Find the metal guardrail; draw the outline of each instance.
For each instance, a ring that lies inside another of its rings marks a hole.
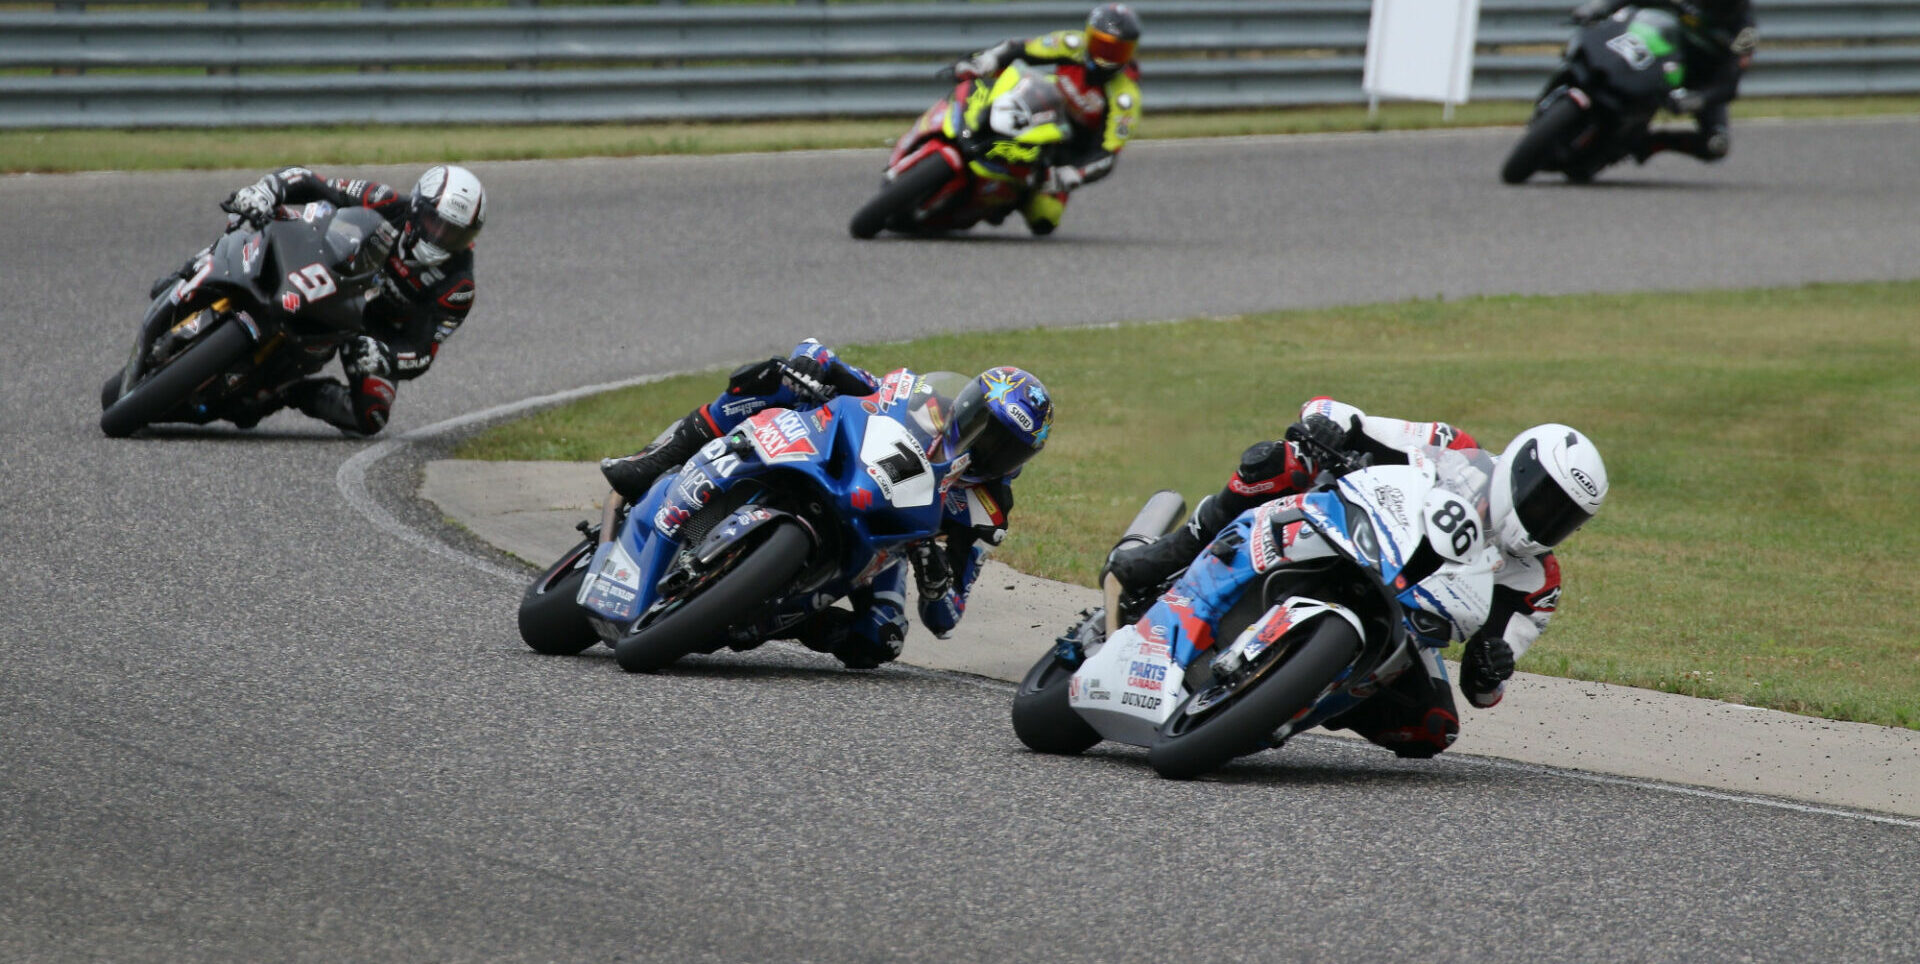
[[[986,3],[536,7],[245,9],[170,10],[163,2],[129,10],[0,11],[0,71],[0,128],[256,125],[301,123],[542,122],[772,117],[905,115],[920,110],[940,92],[932,69],[966,51],[1079,23],[1086,0]],[[1150,33],[1143,49],[1149,110],[1223,109],[1357,102],[1371,0],[1138,0]],[[1764,0],[1758,6],[1764,44],[1743,93],[1813,95],[1920,92],[1920,0]],[[1570,0],[1483,0],[1473,97],[1484,100],[1529,98],[1556,61]]]

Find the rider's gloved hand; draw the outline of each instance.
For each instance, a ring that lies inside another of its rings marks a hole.
[[[270,178],[264,178],[259,182],[239,189],[222,202],[221,209],[240,216],[256,227],[260,227],[270,220],[274,209],[279,202],[277,183]]]
[[[1043,193],[1067,193],[1076,189],[1084,183],[1084,174],[1078,167],[1063,166],[1050,169],[1041,189]]]
[[[990,76],[998,71],[999,65],[994,57],[987,53],[982,53],[957,61],[951,69],[956,79],[967,80]]]
[[[1314,413],[1290,426],[1285,434],[1302,466],[1311,474],[1316,475],[1322,470],[1343,471],[1345,467],[1329,463],[1328,452],[1337,455],[1345,452],[1350,432],[1323,414]]]
[[[831,365],[816,358],[803,355],[786,359],[785,364],[793,375],[814,383],[810,385],[790,376],[788,380],[797,392],[805,396],[823,398],[832,395],[830,387]]]
[[[1294,425],[1305,435],[1319,445],[1336,452],[1345,450],[1349,436],[1349,430],[1340,426],[1329,417],[1315,413],[1307,416]]]
[[[1477,635],[1467,643],[1461,661],[1460,688],[1476,707],[1486,708],[1497,704],[1503,695],[1503,683],[1514,673],[1515,659],[1511,648],[1502,638]]]
[[[952,586],[952,573],[947,554],[939,544],[932,540],[926,540],[913,545],[908,551],[913,568],[917,589],[922,599],[936,599],[945,595]]]
[[[342,368],[355,379],[367,376],[385,377],[392,371],[391,350],[384,342],[371,336],[361,335],[343,344],[339,351]]]
[[[1586,24],[1607,17],[1612,11],[1612,4],[1604,0],[1588,0],[1571,10],[1570,19],[1574,24]]]
[[[1699,112],[1704,105],[1704,97],[1685,88],[1677,88],[1669,93],[1668,104],[1669,109],[1678,114],[1693,114]]]

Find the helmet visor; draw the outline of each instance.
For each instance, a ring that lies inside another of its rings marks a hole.
[[[480,231],[479,224],[458,225],[444,218],[433,208],[427,207],[417,212],[414,221],[415,237],[417,241],[423,241],[448,254],[456,253],[472,246]]]
[[[1123,66],[1133,59],[1138,43],[1138,39],[1125,39],[1098,29],[1088,28],[1086,32],[1087,53],[1090,60],[1097,66],[1115,68]]]
[[[1591,518],[1591,513],[1571,498],[1540,459],[1538,441],[1530,441],[1515,457],[1515,464],[1510,468],[1513,504],[1516,516],[1534,542],[1548,548],[1554,547]]]
[[[952,421],[953,428],[951,453],[970,452],[971,458],[964,476],[973,479],[1001,478],[1019,468],[1036,453],[1037,449],[1000,421],[994,412],[985,392],[977,380],[967,386],[954,403]]]

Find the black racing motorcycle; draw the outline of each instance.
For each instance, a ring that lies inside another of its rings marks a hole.
[[[1559,171],[1571,182],[1587,183],[1602,169],[1629,156],[1659,110],[1669,105],[1676,92],[1684,92],[1686,77],[1682,48],[1684,29],[1679,17],[1666,9],[1625,7],[1606,19],[1582,26],[1570,41],[1561,66],[1550,79],[1521,140],[1514,147],[1500,170],[1503,182],[1520,185],[1537,171]]]
[[[125,437],[155,422],[205,423],[225,417],[246,428],[258,420],[261,403],[325,364],[346,340],[362,332],[365,307],[380,294],[379,271],[396,233],[379,213],[363,208],[338,209],[323,201],[279,208],[276,217],[256,226],[237,220],[198,262],[195,272],[157,293],[141,322],[127,363],[101,387],[101,429],[108,437]]]

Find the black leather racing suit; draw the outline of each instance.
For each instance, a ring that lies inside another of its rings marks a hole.
[[[1739,84],[1757,46],[1758,34],[1750,0],[1701,0],[1691,3],[1680,0],[1604,0],[1578,9],[1575,16],[1585,19],[1600,19],[1628,5],[1666,8],[1680,15],[1685,32],[1684,58],[1690,98],[1698,99],[1692,110],[1696,125],[1693,131],[1670,129],[1649,131],[1647,141],[1634,152],[1640,161],[1663,150],[1675,150],[1711,162],[1725,157],[1730,149],[1730,127],[1728,105],[1736,98]]]

